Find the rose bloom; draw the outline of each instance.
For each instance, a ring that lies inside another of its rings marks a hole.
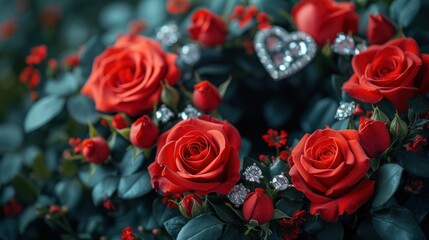
[[[225,40],[227,33],[226,24],[221,18],[210,11],[206,9],[199,9],[193,13],[191,20],[190,26],[188,28],[188,32],[191,38],[204,45],[208,47],[213,47],[222,44]]]
[[[394,36],[396,32],[396,29],[393,23],[387,18],[384,15],[380,14],[374,15],[370,14],[369,16],[368,25],[366,29],[366,34],[368,38],[369,41],[373,44],[383,44]]]
[[[231,125],[228,122],[215,119],[208,116],[202,116],[201,119],[193,118],[180,122],[163,134],[158,139],[158,150],[156,155],[155,162],[150,165],[148,169],[152,179],[152,185],[154,189],[162,191],[165,194],[181,194],[187,192],[193,192],[199,195],[204,195],[208,193],[214,192],[222,194],[228,194],[240,177],[239,171],[240,165],[238,154],[241,142],[241,138],[239,132]]]
[[[358,132],[361,140],[361,144],[366,153],[370,158],[379,156],[381,154],[390,146],[390,135],[385,123],[383,122],[362,117],[360,120],[359,128]]]
[[[160,97],[162,89],[160,82],[166,79],[170,85],[174,85],[179,78],[180,72],[175,63],[177,57],[175,54],[165,53],[158,42],[147,37],[131,35],[127,35],[118,39],[114,45],[108,48],[95,59],[91,74],[88,80],[82,89],[82,93],[95,101],[96,109],[100,111],[113,112],[123,112],[129,115],[134,116],[140,115],[148,111],[152,110],[155,103],[160,101]]]
[[[408,107],[407,100],[415,95],[420,90],[423,94],[429,90],[429,55],[420,53],[417,43],[412,38],[401,38],[390,41],[383,45],[379,46],[375,45],[370,47],[365,51],[353,57],[352,62],[354,73],[348,81],[343,86],[343,90],[352,97],[363,102],[374,104],[382,100],[383,97],[392,102],[396,107],[399,112],[405,112]]]
[[[293,165],[289,172],[296,189],[302,192],[311,203],[310,209],[310,213],[314,215],[319,213],[321,218],[333,222],[341,215],[345,213],[352,214],[371,197],[374,189],[374,181],[368,180],[365,176],[370,166],[369,159],[362,147],[359,135],[356,130],[345,130],[337,131],[330,129],[317,130],[312,134],[306,134],[292,151],[291,158]]]
[[[319,46],[323,46],[328,40],[332,43],[339,32],[350,33],[358,33],[358,23],[359,17],[355,12],[355,7],[353,3],[346,2],[338,3],[332,0],[301,0],[292,8],[292,16],[298,29],[303,32],[307,33],[313,37]]]

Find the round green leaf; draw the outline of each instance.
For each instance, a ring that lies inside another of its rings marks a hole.
[[[99,204],[106,198],[107,198],[111,197],[116,190],[118,185],[119,179],[114,176],[110,176],[105,178],[97,184],[95,186],[92,191],[92,197],[94,205],[98,205]]]
[[[3,153],[16,150],[21,144],[23,140],[23,134],[21,129],[17,124],[11,123],[7,123],[5,124],[1,124],[0,127],[0,154]]]
[[[136,154],[135,151],[138,151],[134,148],[131,148],[125,153],[121,161],[118,165],[118,167],[122,175],[130,175],[137,171],[144,161],[144,157],[143,153]]]
[[[183,216],[179,215],[179,216],[174,217],[164,222],[164,226],[169,235],[173,237],[176,237],[182,228],[186,225],[187,221]]]
[[[376,182],[372,205],[374,207],[378,207],[382,205],[390,199],[396,191],[400,183],[401,178],[402,174],[403,168],[397,164],[391,163],[383,165],[378,171],[378,174],[376,178]]]
[[[112,169],[102,165],[96,165],[98,166],[93,165],[95,169],[91,169],[90,166],[86,166],[80,169],[79,172],[79,177],[82,182],[87,186],[89,187],[93,187],[103,179],[106,177],[115,173],[116,172]]]
[[[21,168],[23,162],[23,158],[21,154],[15,153],[10,153],[5,155],[4,155],[0,162],[0,183],[1,185],[5,184],[13,179],[19,172]]]
[[[19,231],[22,235],[24,233],[28,225],[32,222],[37,219],[36,210],[34,206],[30,206],[26,208],[20,216],[19,221]]]
[[[182,229],[177,236],[177,240],[197,240],[214,239],[218,239],[222,234],[223,223],[217,218],[211,215],[203,214],[189,221]]]
[[[79,94],[70,98],[67,103],[67,109],[71,117],[76,121],[81,124],[85,125],[90,121],[91,123],[95,123],[99,118],[96,114],[95,106],[94,102],[89,99],[86,97],[80,94]]]
[[[26,116],[24,123],[24,128],[26,132],[30,132],[37,129],[41,127],[47,123],[59,114],[63,108],[65,103],[65,99],[52,95],[44,97],[32,105]]]
[[[417,240],[426,239],[425,235],[415,219],[411,212],[405,208],[399,206],[395,206],[391,208],[378,212],[373,215],[372,224],[375,230],[379,236],[383,239],[398,239]]]
[[[271,179],[272,178],[277,175],[279,175],[283,173],[287,173],[289,171],[288,166],[285,162],[279,159],[277,159],[271,167],[270,170]]]
[[[61,96],[66,96],[71,94],[77,90],[79,86],[79,82],[76,78],[76,76],[71,73],[65,73],[58,78],[60,79],[49,79],[46,81],[45,90],[46,93],[49,94]]]
[[[17,198],[24,202],[29,203],[33,202],[37,199],[38,191],[36,187],[32,182],[25,178],[19,175],[16,175],[12,181],[12,186],[14,187],[16,194]]]
[[[344,228],[342,222],[343,221],[337,221],[332,223],[330,222],[325,222],[324,227],[319,231],[315,233],[315,234],[319,240],[342,240],[344,236]]]
[[[151,179],[149,173],[146,171],[142,172],[138,172],[132,175],[126,176],[122,176],[119,182],[118,193],[121,198],[126,199],[131,199],[136,198],[142,196],[151,191],[152,187],[151,186]]]
[[[15,193],[15,192],[14,188],[10,186],[6,186],[5,189],[4,187],[0,193],[0,205],[4,205],[5,204],[14,197]]]
[[[421,177],[429,177],[429,164],[428,157],[421,153],[416,153],[418,154],[408,151],[399,151],[394,154],[395,159],[396,159],[401,163],[405,170],[409,171],[411,173]]]
[[[61,203],[71,209],[75,208],[78,204],[80,200],[82,194],[82,190],[80,185],[78,181],[74,179],[69,179],[58,182],[55,187],[55,192]]]

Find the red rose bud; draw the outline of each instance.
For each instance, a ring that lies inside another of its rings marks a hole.
[[[187,194],[182,200],[179,205],[179,209],[183,216],[189,219],[197,216],[201,214],[204,210],[203,206],[201,199],[193,194]]]
[[[110,149],[106,141],[101,137],[91,137],[93,138],[85,139],[82,143],[82,152],[83,156],[88,160],[86,161],[97,164],[101,164],[107,160],[110,154]]]
[[[206,9],[199,9],[194,12],[192,16],[190,25],[188,28],[188,32],[191,38],[208,47],[213,47],[222,44],[225,40],[227,33],[226,24],[221,18],[210,11]]]
[[[203,81],[199,83],[194,85],[193,100],[194,105],[199,109],[205,112],[210,112],[216,109],[219,105],[222,99],[219,92],[217,88],[209,82],[207,81]]]
[[[360,118],[360,123],[358,131],[362,146],[364,150],[369,157],[376,157],[381,154],[389,147],[390,143],[390,137],[389,132],[386,126],[383,122],[366,118]]]
[[[148,148],[154,145],[154,144],[157,139],[158,135],[158,128],[151,120],[147,115],[145,115],[135,121],[131,126],[130,133],[130,140],[133,145],[138,147],[141,148]]]
[[[47,56],[47,49],[46,45],[41,45],[34,47],[31,49],[30,56],[29,54],[26,58],[26,63],[28,64],[32,64],[36,65],[41,63]]]
[[[266,195],[264,189],[256,188],[254,192],[250,193],[247,197],[243,205],[243,216],[246,221],[255,220],[257,221],[259,225],[263,224],[271,220],[274,213],[274,206],[271,199]]]
[[[382,44],[386,42],[390,39],[395,35],[396,31],[394,24],[388,19],[383,15],[381,14],[374,15],[370,14],[369,16],[369,20],[368,25],[366,29],[366,34],[370,43],[375,44]]]
[[[125,114],[117,113],[119,114],[114,115],[112,119],[112,123],[111,123],[114,128],[119,130],[122,129],[129,127],[130,124],[128,118]]]
[[[53,214],[56,214],[60,212],[60,208],[56,205],[51,205],[49,208],[49,212]]]

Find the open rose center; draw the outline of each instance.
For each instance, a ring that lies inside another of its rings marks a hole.
[[[132,81],[134,77],[135,71],[135,69],[133,68],[124,68],[126,69],[121,69],[118,73],[118,79],[120,83],[127,83]]]

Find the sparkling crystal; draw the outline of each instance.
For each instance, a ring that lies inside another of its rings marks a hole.
[[[165,123],[167,122],[174,117],[174,114],[166,105],[162,104],[158,109],[156,112],[156,116],[157,120],[163,123]]]
[[[274,176],[271,182],[271,185],[277,190],[281,191],[286,190],[289,186],[289,181],[285,175],[284,174],[280,174],[275,176]]]
[[[303,41],[299,41],[297,42],[293,42],[289,43],[289,49],[291,57],[294,58],[298,57],[303,56],[307,53],[308,49],[306,43]]]
[[[254,164],[246,168],[243,174],[247,180],[251,182],[255,182],[259,183],[261,178],[263,178],[262,171],[259,167],[256,166],[256,164]]]
[[[197,109],[190,104],[188,104],[183,111],[179,113],[179,117],[183,119],[184,120],[191,118],[196,118],[200,116],[202,114]]]
[[[338,107],[336,112],[335,119],[339,120],[343,120],[351,116],[355,107],[355,103],[353,102],[345,102],[341,101],[339,107]]]
[[[180,48],[179,54],[179,58],[185,63],[189,65],[194,65],[200,58],[201,54],[200,49],[197,44],[193,43],[189,43],[191,44],[187,44]]]
[[[230,201],[237,207],[238,207],[242,204],[243,204],[245,199],[250,192],[250,190],[240,183],[241,184],[236,185],[232,188],[230,192],[227,196]]]
[[[354,49],[354,54],[357,55],[361,53],[361,52],[366,50],[368,47],[366,42],[364,40],[364,42],[357,44],[355,50]]]
[[[336,38],[333,44],[331,45],[331,49],[336,53],[342,55],[353,55],[355,50],[355,43],[352,37],[344,34],[345,33],[338,33]]]
[[[277,52],[283,49],[284,48],[284,44],[281,40],[274,36],[269,36],[266,40],[266,45],[268,50],[273,52]]]
[[[180,34],[178,30],[178,26],[176,24],[172,23],[164,25],[163,25],[156,34],[156,39],[158,39],[163,45],[167,46],[171,46],[175,44],[179,40],[180,36]]]

